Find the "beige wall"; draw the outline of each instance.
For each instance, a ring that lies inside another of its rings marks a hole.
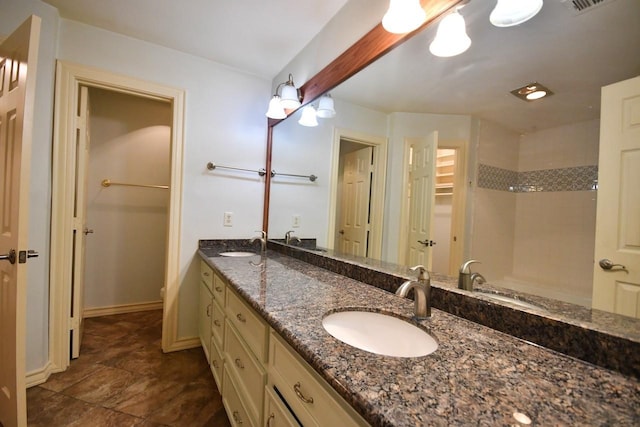
[[[90,125],[91,142],[89,160],[87,211],[87,226],[95,231],[87,236],[85,287],[85,308],[97,308],[160,301],[160,290],[164,284],[164,274],[169,194],[169,190],[120,186],[102,187],[101,181],[108,178],[113,182],[168,185],[170,177],[170,130],[172,111],[170,104],[129,95],[97,89],[90,89],[91,108]]]

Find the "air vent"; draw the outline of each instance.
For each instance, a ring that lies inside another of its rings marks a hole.
[[[575,14],[579,14],[584,13],[593,9],[597,6],[610,3],[615,0],[559,0],[563,5],[574,12]]]

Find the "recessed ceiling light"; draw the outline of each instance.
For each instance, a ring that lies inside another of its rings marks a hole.
[[[553,94],[553,92],[543,85],[537,82],[533,82],[526,85],[522,87],[512,90],[511,93],[515,96],[525,101],[532,101],[543,98],[549,96]]]

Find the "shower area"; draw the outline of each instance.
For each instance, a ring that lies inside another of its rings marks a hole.
[[[482,261],[475,269],[483,274],[489,282],[515,290],[591,307],[596,210],[599,130],[599,119],[521,134],[511,131],[486,121],[479,121],[477,142],[477,177],[472,197],[471,258]]]

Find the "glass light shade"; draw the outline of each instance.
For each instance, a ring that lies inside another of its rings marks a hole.
[[[281,103],[281,99],[278,95],[274,95],[269,103],[268,111],[266,113],[266,117],[274,119],[283,119],[287,117],[287,116]]]
[[[420,0],[390,0],[389,8],[383,17],[382,22],[383,27],[386,31],[397,34],[401,34],[410,32],[418,28],[426,20],[426,13],[420,4]]]
[[[468,49],[471,44],[471,40],[466,33],[466,28],[464,18],[456,11],[443,18],[438,27],[435,39],[430,45],[429,50],[433,55],[441,57],[451,57],[462,53]]]
[[[323,118],[333,118],[336,114],[334,107],[334,101],[328,93],[320,98],[318,108],[316,113],[318,117]]]
[[[298,122],[301,126],[313,127],[318,126],[318,123],[316,115],[316,110],[312,105],[308,105],[302,110],[302,114]]]
[[[533,17],[539,12],[543,5],[543,0],[498,0],[496,5],[490,15],[490,21],[494,26],[501,27],[505,27],[514,26],[525,22]]]
[[[282,88],[281,93],[281,104],[284,109],[294,109],[298,108],[301,104],[299,100],[298,93],[297,89],[293,85],[289,84],[285,84]]]
[[[547,94],[547,92],[543,90],[537,90],[535,91],[530,93],[526,95],[526,98],[529,100],[534,100],[542,98],[546,96]]]

